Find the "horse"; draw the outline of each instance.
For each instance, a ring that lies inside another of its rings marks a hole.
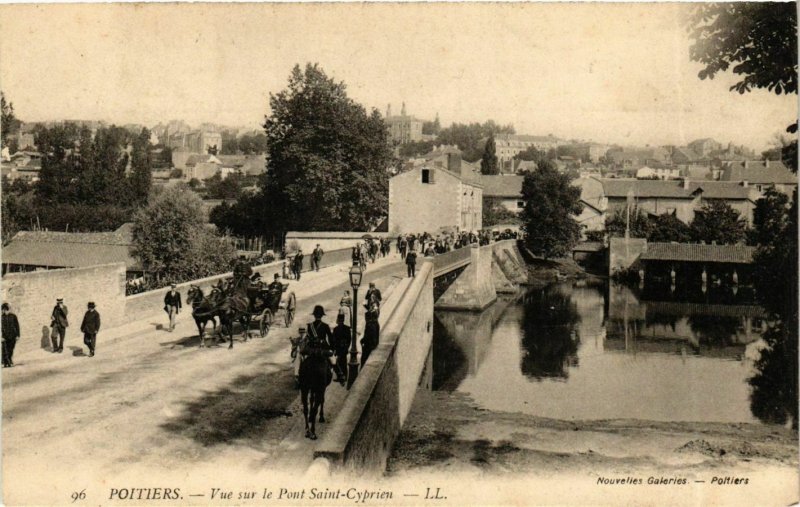
[[[216,333],[216,305],[213,297],[205,297],[201,288],[193,285],[188,292],[187,299],[187,303],[191,304],[192,308],[192,315],[197,326],[199,335],[201,348],[205,346],[205,329],[208,321],[211,321],[213,325],[213,332]]]
[[[233,331],[234,323],[238,320],[243,329],[244,342],[249,338],[249,331],[251,318],[250,309],[250,300],[247,293],[249,281],[246,277],[242,277],[233,283],[229,294],[227,294],[217,307],[216,312],[220,319],[222,333],[227,333],[229,338],[229,349],[233,348]]]
[[[333,356],[333,351],[323,342],[307,336],[308,340],[301,351],[302,357],[299,369],[299,380],[305,423],[305,437],[313,440],[317,439],[315,428],[317,409],[320,413],[319,422],[324,424],[324,404],[325,390],[332,380],[332,374],[328,357]]]

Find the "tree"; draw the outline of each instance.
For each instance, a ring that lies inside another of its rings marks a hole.
[[[400,145],[399,152],[400,157],[406,159],[416,157],[430,152],[436,143],[432,141],[413,141]]]
[[[657,216],[651,220],[651,230],[647,238],[649,242],[672,242],[687,243],[692,241],[692,229],[672,213],[666,213]]]
[[[540,162],[540,161],[548,159],[552,160],[553,158],[548,157],[547,153],[538,149],[534,146],[529,146],[529,147],[515,155],[513,159],[528,161]]]
[[[441,127],[439,117],[437,112],[436,119],[432,122],[429,121],[423,122],[422,129],[422,134],[427,135],[438,135],[441,130]]]
[[[798,62],[796,5],[792,3],[766,2],[718,3],[695,4],[689,27],[691,37],[695,41],[690,50],[690,59],[703,63],[704,67],[698,75],[701,79],[712,78],[719,72],[724,72],[733,64],[732,72],[743,77],[730,88],[742,94],[757,88],[764,88],[779,95],[783,93],[797,93],[797,68]],[[789,159],[789,168],[797,172],[797,139],[786,146],[783,159]],[[797,121],[785,129],[792,133],[797,133]]]
[[[780,237],[786,229],[788,219],[787,212],[790,206],[789,198],[784,194],[773,189],[769,188],[762,197],[756,201],[753,213],[753,227],[750,232],[750,236],[749,243],[755,245],[770,245],[775,239]]]
[[[745,241],[747,224],[744,218],[726,202],[721,200],[713,200],[705,203],[700,210],[696,211],[690,226],[695,241],[709,243],[715,242],[719,244],[735,244]]]
[[[635,205],[630,208],[629,225],[630,228],[629,233],[630,237],[637,238],[649,238],[652,231],[652,224],[647,214]],[[615,210],[614,214],[606,218],[606,230],[610,237],[624,237],[626,229],[628,225],[628,210],[625,208]]]
[[[178,282],[225,272],[230,267],[230,262],[235,256],[235,251],[229,242],[224,241],[206,228],[201,200],[194,192],[182,187],[171,187],[151,196],[147,206],[140,208],[134,216],[133,235],[133,255],[139,260],[145,271],[155,276],[161,283]]]
[[[462,158],[469,162],[474,162],[481,159],[484,149],[484,140],[492,135],[507,134],[514,134],[515,132],[513,125],[507,125],[503,126],[499,125],[492,120],[488,120],[483,124],[478,123],[466,124],[453,123],[450,127],[441,130],[437,137],[437,144],[456,145],[462,152]]]
[[[236,199],[241,195],[243,184],[242,185],[243,176],[238,173],[232,173],[223,179],[218,171],[215,175],[205,180],[206,194],[208,198],[215,199]]]
[[[515,212],[510,210],[503,206],[498,204],[490,198],[484,198],[482,207],[483,211],[482,220],[483,227],[490,227],[502,224],[519,224],[519,215]]]
[[[0,92],[0,132],[2,143],[5,146],[9,134],[14,134],[19,130],[20,122],[15,116],[12,102],[7,102],[5,96],[1,90]]]
[[[485,145],[481,163],[481,173],[485,175],[495,175],[499,174],[498,161],[496,154],[496,146],[494,136],[490,135]]]
[[[329,78],[318,65],[308,64],[304,71],[297,65],[292,71],[287,89],[270,96],[271,115],[266,119],[265,130],[268,142],[267,170],[262,179],[262,199],[255,212],[263,216],[270,215],[273,231],[284,232],[290,230],[368,230],[387,214],[388,206],[388,179],[393,160],[390,147],[388,130],[379,112],[373,109],[371,114],[347,96],[345,84]],[[252,231],[254,235],[263,235],[266,231]]]
[[[552,163],[544,161],[536,171],[526,174],[523,181],[522,194],[525,206],[521,213],[522,227],[525,232],[525,244],[534,254],[549,258],[559,257],[567,254],[580,239],[580,226],[573,217],[581,213],[580,189],[572,185],[570,179],[557,171]]]
[[[149,194],[152,183],[152,158],[150,150],[150,131],[144,127],[141,132],[133,141],[131,157],[131,172],[129,180],[131,193],[131,198],[133,203],[137,204],[145,202]]]

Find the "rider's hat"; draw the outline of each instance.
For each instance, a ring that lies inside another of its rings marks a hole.
[[[322,305],[316,305],[313,310],[312,315],[315,317],[320,317],[326,315],[324,311],[324,309]]]

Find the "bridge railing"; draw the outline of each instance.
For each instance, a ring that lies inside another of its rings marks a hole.
[[[470,247],[463,247],[433,257],[434,275],[436,277],[465,265],[469,264],[471,258],[470,255]]]

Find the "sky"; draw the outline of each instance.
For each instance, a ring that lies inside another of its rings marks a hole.
[[[345,82],[350,96],[364,106],[385,112],[389,102],[395,115],[404,101],[409,114],[431,121],[438,112],[442,124],[491,120],[513,124],[520,133],[632,145],[683,144],[703,136],[765,150],[797,115],[797,98],[756,91],[743,95],[728,90],[737,79],[732,73],[703,81],[696,76],[702,66],[689,60],[684,6],[673,4],[449,4],[175,4],[0,5],[0,86],[22,120],[92,119],[150,125],[178,118],[196,126],[203,122],[258,128],[269,111],[269,95],[284,89],[293,65],[318,62],[328,75]]]

